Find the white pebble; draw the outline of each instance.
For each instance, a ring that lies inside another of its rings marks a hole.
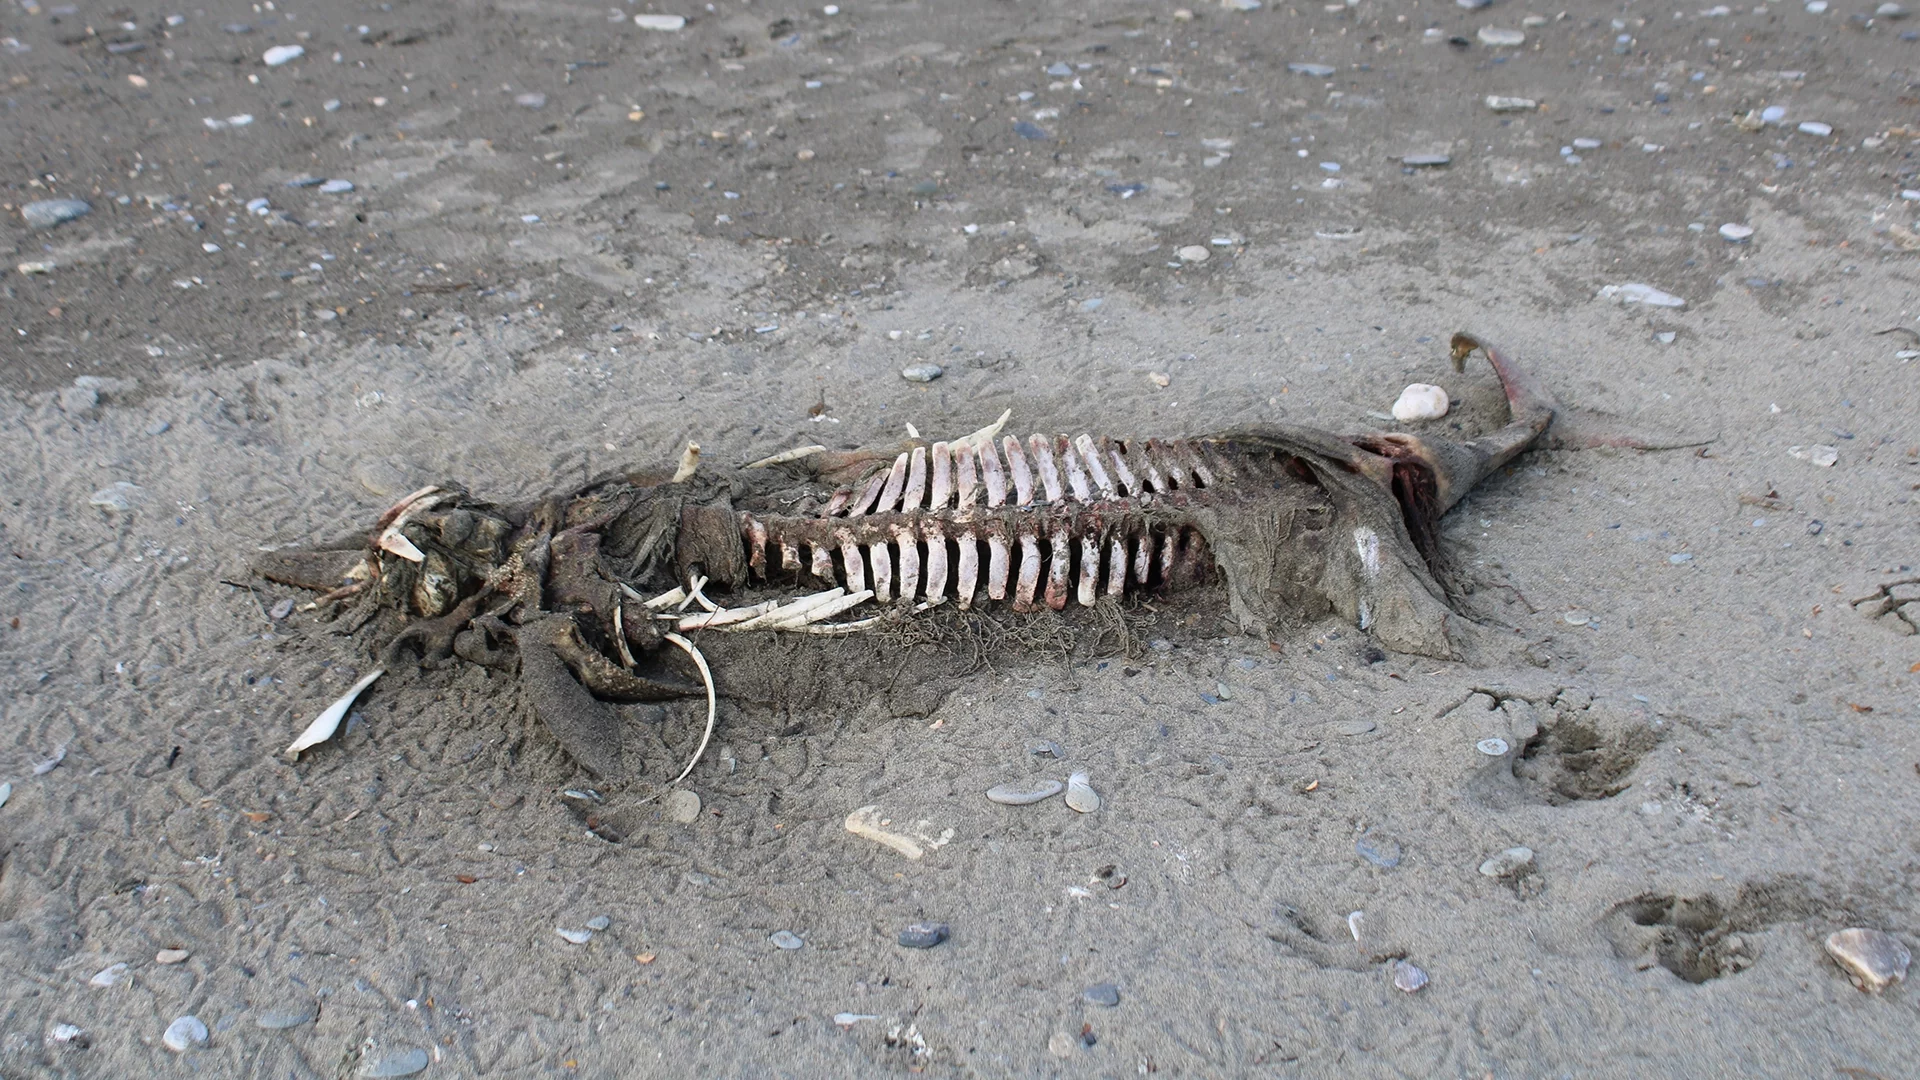
[[[1405,421],[1436,419],[1446,415],[1450,407],[1450,401],[1444,389],[1435,385],[1415,383],[1407,386],[1392,406],[1391,413],[1396,420]]]
[[[561,927],[556,927],[556,933],[566,941],[576,945],[583,945],[589,942],[593,936],[593,931],[585,929],[573,929]]]
[[[1526,37],[1524,32],[1519,30],[1492,26],[1487,26],[1480,29],[1477,35],[1482,43],[1496,47],[1516,47],[1524,44]]]
[[[1833,130],[1831,125],[1822,122],[1812,121],[1806,121],[1799,124],[1797,130],[1802,133],[1822,137],[1830,136]]]
[[[281,66],[304,55],[304,47],[299,45],[282,45],[269,48],[263,53],[262,60],[267,66]]]
[[[1718,231],[1722,238],[1731,243],[1743,243],[1749,240],[1753,235],[1755,230],[1751,226],[1733,223],[1725,223],[1719,227]]]
[[[96,988],[108,988],[116,985],[125,980],[130,966],[126,963],[122,962],[113,964],[94,974],[89,980],[89,986]]]
[[[178,1053],[183,1053],[193,1046],[205,1043],[210,1035],[205,1024],[195,1016],[188,1015],[177,1018],[166,1028],[162,1038],[163,1045],[169,1050]]]
[[[908,381],[922,383],[931,382],[939,378],[944,374],[944,370],[940,365],[929,362],[920,362],[909,365],[901,370],[901,377]]]
[[[1476,748],[1481,754],[1492,757],[1498,757],[1506,755],[1510,748],[1506,740],[1498,737],[1490,737],[1479,741],[1475,744]]]
[[[1211,254],[1207,247],[1198,244],[1180,247],[1176,252],[1176,256],[1184,262],[1193,263],[1203,262],[1209,259]]]
[[[1410,994],[1417,992],[1428,984],[1429,979],[1424,970],[1403,959],[1394,961],[1392,966],[1393,974],[1393,984],[1397,989]]]
[[[1628,284],[1603,286],[1598,295],[1602,298],[1619,304],[1636,303],[1659,307],[1678,308],[1684,307],[1686,303],[1684,299],[1643,283],[1626,283]]]
[[[634,16],[635,24],[644,29],[666,32],[672,32],[682,30],[686,24],[686,20],[683,16],[673,15],[645,14],[638,14]]]
[[[1523,846],[1516,846],[1504,850],[1488,858],[1479,866],[1478,871],[1481,875],[1491,878],[1502,878],[1516,875],[1531,865],[1534,859],[1534,853],[1530,848]]]
[[[689,824],[699,819],[702,807],[701,800],[697,793],[684,789],[676,789],[667,795],[663,801],[663,809],[668,819],[676,823]]]
[[[1510,112],[1535,111],[1538,106],[1536,100],[1526,98],[1492,95],[1485,97],[1485,105],[1489,110],[1497,113],[1502,112]]]

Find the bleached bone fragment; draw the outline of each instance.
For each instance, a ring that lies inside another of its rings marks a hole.
[[[1176,445],[1176,450],[1194,477],[1198,486],[1210,487],[1216,484],[1216,476],[1206,462],[1196,446],[1191,441],[1182,441]]]
[[[1062,488],[1052,449],[1052,439],[1040,434],[1034,434],[1029,437],[1028,448],[1032,455],[1049,503],[1059,503],[1063,497]]]
[[[920,509],[925,505],[927,491],[928,473],[927,447],[917,446],[912,449],[907,480],[902,499],[902,510],[910,512]]]
[[[854,541],[851,530],[835,530],[835,538],[838,542],[844,570],[844,585],[851,593],[867,590],[864,560],[859,547]]]
[[[1149,583],[1151,574],[1151,565],[1154,542],[1151,533],[1147,532],[1134,539],[1132,551],[1133,577],[1135,583],[1143,587]]]
[[[1187,474],[1175,450],[1167,444],[1157,440],[1149,440],[1149,446],[1152,456],[1158,461],[1171,489],[1184,489],[1192,486]]]
[[[822,581],[831,581],[836,579],[832,558],[832,547],[816,542],[809,543],[811,565],[809,569],[815,578]]]
[[[1155,461],[1156,448],[1152,440],[1136,441],[1129,449],[1134,461],[1135,470],[1142,480],[1146,490],[1153,493],[1165,493],[1169,488]]]
[[[986,505],[990,508],[997,508],[1004,505],[1006,497],[1006,477],[993,442],[989,441],[979,447],[977,457],[983,476],[986,495]]]
[[[1405,387],[1390,410],[1395,419],[1405,422],[1443,418],[1451,408],[1447,392],[1441,387],[1428,384],[1414,383]]]
[[[815,444],[782,451],[742,466],[743,469],[757,469],[799,460],[826,451],[827,446]]]
[[[944,510],[950,506],[952,491],[952,458],[951,447],[946,442],[936,442],[931,446],[932,460],[932,473],[929,506],[936,511]]]
[[[841,487],[834,492],[825,508],[821,511],[820,518],[830,518],[840,514],[852,500],[854,493],[851,487]]]
[[[679,618],[674,629],[683,632],[702,629],[712,629],[744,623],[772,612],[778,605],[778,601],[774,600],[740,608],[728,608]]]
[[[390,526],[380,534],[377,543],[378,547],[405,560],[418,564],[424,564],[425,556],[415,544],[399,531],[398,526]]]
[[[1177,531],[1169,531],[1160,538],[1159,557],[1159,564],[1162,582],[1170,582],[1173,577],[1173,571],[1177,555]]]
[[[943,522],[937,518],[930,517],[923,524],[923,534],[926,540],[927,554],[925,563],[926,579],[925,595],[928,603],[938,603],[944,600],[948,573],[948,542],[945,535]]]
[[[1037,525],[1031,521],[1024,521],[1019,524],[1020,560],[1018,581],[1014,604],[1015,612],[1028,612],[1035,609],[1035,598],[1042,560],[1036,533]]]
[[[961,530],[957,537],[958,554],[955,595],[960,610],[970,610],[978,581],[978,546],[972,529]]]
[[[701,455],[701,449],[698,443],[689,441],[686,445],[675,472],[670,482],[675,483],[681,483],[691,478],[697,471]]]
[[[777,541],[781,555],[781,569],[786,572],[798,572],[801,568],[798,545],[793,540],[782,537]]]
[[[891,597],[892,565],[891,553],[888,544],[883,541],[870,543],[868,547],[873,581],[872,586],[876,599],[883,603],[890,601]]]
[[[769,541],[766,525],[749,514],[741,513],[740,517],[743,535],[747,550],[749,569],[754,576],[763,579],[767,578],[766,553]]]
[[[367,687],[384,674],[384,669],[375,669],[358,681],[320,713],[283,753],[290,759],[297,759],[301,752],[333,737],[341,722],[356,699]]]
[[[1124,595],[1128,565],[1127,552],[1123,538],[1117,531],[1109,542],[1106,594],[1110,597],[1118,598]]]
[[[920,590],[921,563],[918,540],[911,525],[895,525],[892,529],[893,540],[899,551],[899,570],[898,595],[904,599],[913,599]]]
[[[859,590],[836,598],[811,608],[780,628],[796,630],[810,628],[874,598],[874,593],[870,590]]]
[[[1090,434],[1083,433],[1075,439],[1075,445],[1091,479],[1095,487],[1106,500],[1116,498],[1116,488],[1102,465],[1101,456]]]
[[[988,552],[987,595],[989,599],[999,601],[1005,599],[1010,576],[1009,553],[1005,524],[998,519],[987,523],[986,529]]]
[[[1114,475],[1123,495],[1130,497],[1136,497],[1141,494],[1141,486],[1129,468],[1126,459],[1125,445],[1111,444],[1110,440],[1103,438],[1101,442],[1102,448],[1106,450],[1114,467]]]
[[[1051,554],[1045,598],[1046,606],[1055,611],[1065,610],[1071,567],[1071,537],[1067,528],[1063,523],[1055,527],[1050,540]]]
[[[1091,489],[1078,452],[1065,436],[1058,436],[1055,448],[1060,454],[1064,470],[1075,499],[1083,504],[1091,501]]]
[[[898,506],[905,487],[909,462],[909,454],[903,453],[898,455],[887,476],[874,512],[879,514],[892,513]]]
[[[1005,436],[1002,443],[1015,489],[1016,505],[1022,507],[1031,506],[1033,493],[1033,477],[1019,440],[1014,436]]]
[[[806,613],[840,598],[846,594],[843,588],[836,587],[802,597],[758,617],[736,625],[733,629],[742,632],[750,630],[776,628],[799,623]]]
[[[865,516],[878,500],[888,478],[888,473],[884,471],[875,473],[866,483],[859,494],[849,506],[847,516],[852,517]]]

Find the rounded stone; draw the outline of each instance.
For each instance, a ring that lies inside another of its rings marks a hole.
[[[1115,984],[1109,982],[1096,984],[1088,987],[1083,991],[1083,1000],[1089,1004],[1097,1005],[1105,1007],[1117,1007],[1120,1003],[1120,992]]]
[[[929,383],[943,376],[944,370],[940,365],[929,362],[921,362],[906,366],[901,371],[901,377],[907,381],[921,383]]]
[[[1196,244],[1181,247],[1176,252],[1176,256],[1184,262],[1191,263],[1198,263],[1207,261],[1211,254],[1209,249],[1205,246]]]
[[[1056,780],[1048,779],[1022,785],[1010,783],[996,785],[986,791],[986,799],[1002,805],[1019,806],[1035,804],[1058,794],[1065,789],[1065,785]]]
[[[1405,156],[1400,160],[1404,166],[1417,168],[1422,167],[1442,167],[1450,164],[1451,156],[1444,154],[1414,154]]]
[[[897,936],[897,941],[902,947],[916,949],[929,949],[935,947],[948,940],[951,932],[948,924],[941,922],[918,922],[906,926]]]
[[[1751,239],[1755,230],[1750,226],[1734,223],[1725,223],[1720,226],[1718,230],[1720,237],[1731,243],[1744,243]]]
[[[194,1046],[204,1044],[209,1036],[208,1028],[200,1019],[190,1014],[176,1019],[167,1027],[162,1037],[162,1043],[167,1049],[176,1053],[182,1053]]]
[[[1495,47],[1517,47],[1525,43],[1526,35],[1522,30],[1490,26],[1485,26],[1478,31],[1479,40],[1484,44]]]
[[[1477,750],[1484,755],[1495,757],[1505,756],[1509,751],[1510,747],[1506,740],[1498,737],[1493,737],[1479,740],[1475,745]]]
[[[1566,611],[1562,616],[1563,621],[1569,625],[1576,626],[1584,626],[1591,622],[1591,613],[1584,609],[1577,608]]]
[[[782,929],[771,934],[769,940],[777,947],[783,950],[797,950],[803,947],[805,943],[803,939],[793,932]]]
[[[702,807],[700,797],[694,792],[684,789],[676,789],[667,794],[663,800],[663,810],[670,821],[682,824],[691,824],[699,818]]]
[[[414,1075],[426,1069],[430,1060],[428,1052],[416,1046],[393,1051],[369,1062],[361,1071],[362,1077],[375,1078],[394,1078]]]
[[[1339,721],[1332,725],[1332,729],[1335,733],[1343,736],[1354,737],[1370,733],[1376,730],[1377,725],[1373,720],[1360,719],[1354,720]]]
[[[1394,419],[1404,422],[1409,421],[1437,419],[1446,415],[1450,407],[1449,397],[1443,388],[1430,384],[1414,383],[1405,387],[1390,409]]]

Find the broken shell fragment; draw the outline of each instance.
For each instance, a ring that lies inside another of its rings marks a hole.
[[[377,546],[383,550],[417,564],[424,563],[425,555],[414,543],[401,533],[397,527],[389,527],[378,537]]]
[[[921,860],[929,848],[936,849],[953,840],[954,830],[949,828],[934,834],[930,822],[915,822],[910,835],[890,829],[891,821],[883,820],[878,805],[869,805],[855,810],[846,817],[844,827],[850,833],[868,839],[892,849],[911,860]]]
[[[1083,772],[1074,772],[1069,779],[1065,801],[1070,808],[1080,813],[1092,813],[1101,807],[1101,798],[1091,786],[1088,775]]]
[[[1018,806],[1029,805],[1043,801],[1063,791],[1066,786],[1056,780],[1046,779],[1028,784],[1007,783],[996,785],[986,791],[986,798],[990,801],[1004,805]]]
[[[302,751],[329,739],[334,735],[341,721],[359,694],[383,674],[385,669],[375,669],[356,683],[345,693],[322,712],[283,753],[290,759],[297,759]]]
[[[1444,389],[1435,385],[1415,383],[1407,386],[1390,409],[1395,420],[1406,421],[1436,419],[1446,415],[1450,407],[1450,401]]]
[[[1417,992],[1426,986],[1429,980],[1427,973],[1417,966],[1405,960],[1395,960],[1392,966],[1392,984],[1398,989],[1409,994]]]
[[[1826,951],[1847,974],[1855,986],[1866,992],[1878,994],[1894,983],[1904,980],[1911,961],[1910,951],[1897,938],[1878,930],[1863,928],[1846,928],[1828,936],[1825,941]]]

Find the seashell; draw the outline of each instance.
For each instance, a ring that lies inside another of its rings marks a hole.
[[[1863,991],[1878,994],[1894,983],[1904,980],[1911,961],[1910,951],[1897,938],[1878,930],[1863,928],[1847,928],[1829,935],[1825,941],[1826,951],[1847,973],[1851,981]]]
[[[1072,774],[1068,782],[1065,800],[1070,808],[1081,813],[1091,813],[1100,809],[1101,803],[1100,797],[1092,787],[1086,772],[1077,772]]]
[[[283,753],[291,759],[296,759],[302,751],[329,739],[334,735],[341,721],[359,694],[384,673],[384,669],[376,669],[361,679],[323,711]]]
[[[94,974],[89,980],[89,986],[96,988],[106,988],[114,986],[125,980],[129,970],[129,965],[123,962],[110,965]]]
[[[935,834],[931,823],[926,821],[915,822],[909,835],[886,828],[891,822],[882,820],[878,805],[869,805],[852,811],[844,821],[844,827],[850,833],[874,841],[916,861],[924,857],[928,849],[936,849],[951,841],[956,833],[950,827]]]
[[[206,1043],[210,1033],[204,1022],[192,1015],[178,1017],[163,1032],[162,1043],[167,1049],[176,1053],[183,1053],[193,1046]]]
[[[593,931],[585,929],[573,929],[561,927],[556,927],[556,933],[564,940],[575,945],[583,945],[589,942],[594,935]]]
[[[1435,385],[1415,383],[1407,386],[1392,406],[1391,413],[1396,420],[1405,421],[1436,419],[1446,415],[1450,407],[1450,401],[1444,389]]]
[[[987,790],[986,795],[987,800],[1003,805],[1020,806],[1035,804],[1058,794],[1065,789],[1065,785],[1056,780],[1048,779],[1029,784],[999,784]]]
[[[1517,876],[1531,867],[1534,860],[1534,852],[1526,846],[1516,846],[1504,850],[1487,859],[1479,866],[1478,871],[1481,875],[1491,878],[1501,878]]]
[[[1429,978],[1426,972],[1408,961],[1403,959],[1394,961],[1392,968],[1392,983],[1397,989],[1410,994],[1418,992],[1428,984]]]

